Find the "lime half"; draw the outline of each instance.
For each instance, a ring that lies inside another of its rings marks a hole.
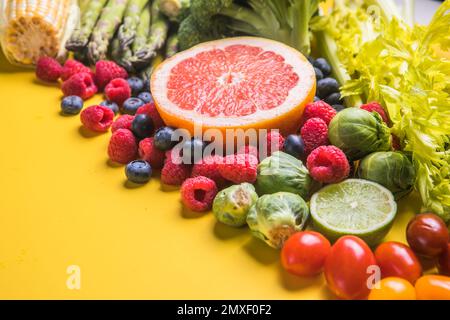
[[[313,195],[310,202],[311,216],[314,228],[327,237],[330,241],[334,241],[344,235],[354,235],[360,237],[372,246],[380,242],[386,235],[391,227],[397,211],[397,206],[393,194],[386,188],[376,183],[370,181],[359,179],[349,179],[340,183],[327,186],[322,189]]]

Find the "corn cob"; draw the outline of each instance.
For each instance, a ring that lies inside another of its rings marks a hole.
[[[109,0],[107,4],[103,9],[100,17],[96,24],[91,36],[91,39],[88,45],[88,57],[91,63],[95,64],[97,61],[106,59],[110,40],[112,39],[122,21],[125,10],[129,0]]]
[[[104,7],[108,0],[91,0],[87,5],[85,4],[84,10],[82,13],[80,24],[70,38],[66,45],[66,48],[71,51],[81,51],[88,44],[90,36],[101,13],[103,7]]]
[[[139,23],[140,14],[148,2],[148,0],[129,0],[127,8],[124,15],[123,23],[119,29],[118,36],[122,50],[128,50],[136,35],[136,31]]]
[[[149,64],[151,60],[157,53],[157,51],[163,47],[167,38],[169,27],[169,23],[165,16],[160,12],[159,7],[159,1],[155,0],[152,5],[151,12],[151,18],[150,35],[145,45],[137,50],[134,55],[130,60],[133,65],[135,69],[139,69]]]
[[[76,0],[63,0],[59,1],[47,0],[12,0],[6,1],[2,0],[0,11],[2,15],[3,35],[1,39],[3,51],[10,62],[21,65],[31,65],[36,63],[39,57],[44,56],[63,58],[66,53],[64,45],[70,35],[78,23],[79,17],[79,8]]]

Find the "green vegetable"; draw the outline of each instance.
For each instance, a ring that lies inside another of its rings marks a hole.
[[[135,38],[137,29],[139,24],[141,12],[143,11],[146,5],[150,1],[146,0],[129,0],[127,7],[124,14],[123,22],[118,31],[118,38],[120,42],[120,46],[123,51],[129,50],[132,43]]]
[[[89,59],[93,64],[100,60],[106,59],[107,54],[110,41],[113,39],[114,35],[122,20],[125,10],[127,6],[128,0],[109,0],[107,4],[103,9],[101,15],[94,28],[91,37],[91,39],[88,45],[88,50],[87,54]]]
[[[159,7],[162,13],[168,17],[171,21],[182,21],[189,13],[190,6],[191,4],[191,0],[160,0],[159,3]]]
[[[254,205],[258,198],[254,186],[248,183],[244,183],[239,185],[234,185],[219,192],[216,196],[213,203],[213,212],[218,221],[227,225],[235,227],[240,227],[246,224],[246,220],[249,209]]]
[[[157,51],[163,48],[167,38],[169,29],[169,23],[160,11],[159,8],[158,0],[155,0],[151,7],[151,19],[150,32],[149,37],[146,42],[143,46],[139,48],[135,48],[134,54],[130,61],[135,69],[142,69],[142,67],[148,66],[150,63],[152,58],[157,55]]]
[[[83,3],[83,9],[81,18],[80,25],[73,33],[68,41],[67,40],[66,46],[67,50],[72,51],[82,51],[87,45],[97,21],[101,13],[103,8],[107,2],[107,0],[91,0],[87,5]]]
[[[397,200],[405,196],[411,192],[414,186],[415,180],[415,169],[409,157],[405,153],[399,152],[375,152],[365,157],[359,164],[358,173],[359,178],[369,180],[380,184],[390,190],[394,195]]]
[[[174,35],[169,36],[166,42],[166,58],[169,58],[176,54],[178,52],[179,40],[177,34],[172,34]]]
[[[329,61],[333,71],[333,76],[342,85],[349,81],[354,72],[353,59],[359,52],[363,44],[374,39],[380,34],[381,28],[381,16],[386,18],[399,17],[400,13],[392,0],[335,0],[331,14],[312,18],[310,25],[314,33],[320,55]],[[360,95],[345,96],[346,104],[353,107],[360,106],[364,97]],[[409,3],[412,0],[404,0]]]
[[[303,230],[309,215],[309,209],[305,201],[299,196],[295,194],[284,192],[280,192],[275,194],[265,195],[258,199],[256,203],[250,210],[247,217],[247,222],[254,236],[264,241],[273,248],[281,248],[286,240],[294,233]]]
[[[357,108],[347,108],[336,115],[329,124],[329,139],[332,144],[343,150],[346,155],[352,160],[358,160],[373,152],[380,151],[388,151],[391,147],[391,136],[390,131],[378,113],[374,112],[370,112]]]
[[[191,0],[190,15],[180,24],[180,45],[183,50],[204,41],[222,37],[234,32],[278,40],[298,49],[305,54],[310,54],[310,39],[309,23],[311,18],[317,11],[320,0],[248,0],[244,6],[241,1],[225,0]]]
[[[404,151],[411,153],[417,176],[415,187],[420,193],[423,204],[423,210],[434,212],[448,222],[450,221],[450,92],[450,61],[439,57],[436,52],[437,47],[446,52],[450,49],[450,0],[443,2],[429,25],[411,27],[394,18],[391,22],[384,21],[380,36],[374,40],[364,44],[358,54],[351,63],[355,71],[354,79],[348,82],[343,88],[343,94],[347,96],[363,95],[369,100],[377,100],[386,108],[393,124],[392,131],[399,138]]]
[[[258,174],[256,183],[256,187],[259,194],[270,194],[283,191],[297,194],[304,198],[307,198],[312,188],[312,180],[307,169],[301,161],[290,155],[283,152],[273,152],[272,156],[265,158],[258,166]]]

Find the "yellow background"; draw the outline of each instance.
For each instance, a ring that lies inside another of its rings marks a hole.
[[[252,238],[247,229],[234,229],[218,224],[211,214],[193,215],[183,211],[177,190],[162,190],[158,178],[139,188],[132,188],[125,183],[124,167],[111,167],[107,161],[106,150],[110,134],[97,135],[86,132],[80,126],[79,116],[65,117],[59,114],[61,92],[58,87],[37,82],[32,72],[17,70],[0,61],[0,105],[1,111],[0,134],[0,299],[32,298],[37,299],[90,299],[94,298],[119,299],[304,299],[333,298],[326,289],[322,276],[310,279],[301,279],[287,274],[280,268],[279,253],[258,240]],[[400,210],[394,227],[388,235],[388,240],[404,241],[405,226],[413,213],[420,209],[416,195],[400,202]],[[66,270],[69,265],[78,265],[81,269],[81,290],[69,290],[66,285],[67,275]],[[99,95],[85,104],[89,105],[101,100]]]

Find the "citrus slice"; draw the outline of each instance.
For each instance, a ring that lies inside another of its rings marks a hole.
[[[310,203],[311,216],[314,228],[326,236],[330,241],[334,241],[344,235],[354,235],[359,237],[366,241],[369,245],[375,245],[381,241],[389,231],[391,227],[397,211],[397,205],[391,192],[384,187],[376,183],[370,181],[359,179],[349,179],[339,183],[326,186],[312,196]]]
[[[300,52],[284,44],[271,40],[253,37],[237,37],[203,43],[173,56],[159,65],[152,75],[151,82],[151,91],[159,113],[167,125],[188,130],[193,133],[195,125],[201,125],[203,132],[210,128],[220,129],[224,133],[226,129],[248,128],[261,129],[280,129],[281,133],[292,133],[298,128],[305,105],[313,100],[315,93],[315,75],[313,67]]]

